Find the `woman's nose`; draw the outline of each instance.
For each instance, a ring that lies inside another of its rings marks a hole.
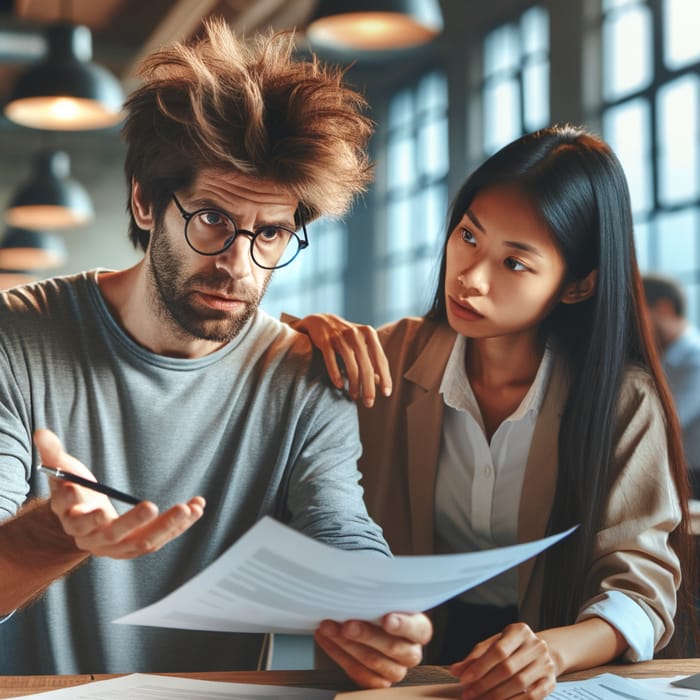
[[[475,261],[463,270],[458,276],[458,280],[467,295],[484,295],[488,293],[489,289],[489,279],[486,261]]]

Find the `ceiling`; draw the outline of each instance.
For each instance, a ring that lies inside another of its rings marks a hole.
[[[94,60],[108,68],[122,81],[127,92],[133,87],[134,69],[141,57],[172,41],[188,38],[197,32],[203,19],[210,16],[221,16],[241,35],[263,30],[305,26],[318,0],[0,0],[0,101],[5,100],[18,73],[31,61],[37,60],[44,47],[36,41],[43,27],[62,20],[85,25],[92,30]]]

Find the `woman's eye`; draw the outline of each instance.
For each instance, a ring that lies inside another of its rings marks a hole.
[[[467,243],[474,244],[476,243],[475,238],[473,234],[469,229],[463,228],[461,230],[461,234],[462,240]]]
[[[528,269],[524,264],[513,258],[507,258],[505,261],[506,266],[511,269],[515,271],[527,271]]]

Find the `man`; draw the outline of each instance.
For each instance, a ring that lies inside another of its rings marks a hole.
[[[109,624],[115,617],[157,600],[209,564],[263,515],[272,515],[304,533],[339,547],[389,553],[380,530],[367,516],[355,466],[360,451],[355,409],[323,380],[324,370],[305,339],[257,308],[274,269],[287,265],[307,243],[305,223],[323,213],[340,214],[371,177],[365,149],[370,130],[360,95],[343,86],[338,70],[292,59],[293,38],[279,35],[244,48],[222,23],[210,23],[198,44],[167,47],[144,61],[143,85],[127,100],[125,130],[131,240],[146,253],[134,267],[116,272],[97,270],[16,289],[0,296],[0,475],[0,614],[8,616],[0,627],[0,674],[213,670],[257,667],[261,637]],[[392,613],[378,625],[355,621],[340,625],[326,620],[317,632],[331,656],[361,686],[386,686],[420,661],[420,647],[431,635],[426,616]],[[105,495],[36,473],[38,463],[94,478],[145,499],[131,509],[118,511]]]
[[[648,275],[643,278],[644,290],[656,339],[662,354],[662,362],[674,400],[682,429],[685,454],[689,469],[694,498],[700,498],[700,333],[686,319],[686,300],[682,288],[672,279],[657,275]]]

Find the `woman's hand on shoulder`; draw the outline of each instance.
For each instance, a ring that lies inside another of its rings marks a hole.
[[[332,383],[339,388],[344,388],[347,379],[347,391],[353,400],[362,402],[365,407],[374,406],[377,390],[384,396],[390,396],[392,389],[392,384],[389,366],[376,330],[370,326],[352,323],[332,314],[314,314],[290,323],[292,328],[309,336],[311,341],[321,352]]]
[[[461,699],[500,700],[515,698],[523,700],[539,700],[554,691],[557,676],[560,672],[556,656],[545,640],[537,636],[526,623],[516,623],[508,626],[500,633],[477,644],[465,659],[452,665],[450,669],[451,673],[459,678],[462,689]]]

